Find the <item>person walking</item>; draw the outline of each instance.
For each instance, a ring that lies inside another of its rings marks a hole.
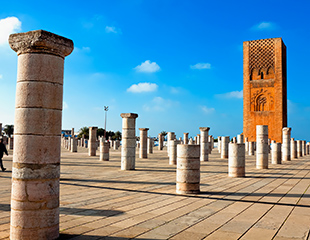
[[[2,160],[3,156],[3,152],[4,153],[8,156],[8,153],[6,148],[4,144],[3,143],[3,139],[0,139],[0,166],[3,172],[4,170],[5,172],[6,168],[4,168]]]

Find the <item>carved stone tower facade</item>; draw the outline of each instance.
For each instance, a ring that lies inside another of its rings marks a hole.
[[[286,47],[281,38],[274,38],[270,39],[266,39],[243,42],[243,65],[244,69],[243,78],[243,92],[244,96],[243,109],[243,135],[248,138],[248,141],[256,141],[256,125],[268,125],[268,134],[270,139],[282,143],[282,128],[287,126],[287,80],[286,57]]]

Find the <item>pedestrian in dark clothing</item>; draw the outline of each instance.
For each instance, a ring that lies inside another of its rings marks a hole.
[[[8,157],[8,153],[6,148],[4,144],[3,143],[3,139],[0,139],[0,166],[3,172],[4,171],[7,169],[3,167],[2,159],[3,157],[3,153],[5,153]]]

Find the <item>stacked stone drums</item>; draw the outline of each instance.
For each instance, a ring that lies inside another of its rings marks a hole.
[[[59,190],[62,110],[64,62],[64,58],[73,51],[73,42],[66,38],[41,30],[28,32],[10,35],[9,41],[11,48],[18,53],[18,67],[16,93],[16,102],[14,132],[14,147],[12,173],[11,219],[10,238],[28,240],[55,239],[59,238]]]
[[[200,192],[200,145],[177,144],[177,163],[176,194],[195,194]]]

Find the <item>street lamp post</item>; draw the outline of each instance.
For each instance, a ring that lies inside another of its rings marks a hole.
[[[103,110],[105,111],[105,127],[104,138],[106,141],[106,128],[107,116],[107,112],[109,109],[109,107],[108,106],[104,106]]]

